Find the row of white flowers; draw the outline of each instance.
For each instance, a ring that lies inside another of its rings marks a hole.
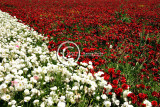
[[[74,66],[67,67],[62,64],[58,61],[56,56],[56,52],[49,52],[46,43],[48,41],[42,41],[44,35],[40,35],[35,31],[28,26],[21,23],[16,18],[11,16],[7,13],[0,11],[0,100],[2,105],[9,105],[13,107],[18,106],[22,106],[28,104],[30,104],[26,106],[39,106],[43,107],[48,106],[53,106],[64,107],[70,105],[75,106],[88,100],[91,107],[92,106],[103,106],[110,107],[111,105],[115,105],[123,107],[133,107],[130,102],[126,100],[127,94],[131,92],[128,90],[124,91],[123,95],[126,102],[120,103],[120,101],[116,98],[116,94],[113,92],[112,98],[108,98],[102,91],[104,87],[107,89],[107,93],[111,91],[112,87],[111,85],[107,83],[101,75],[104,73],[100,71],[93,76],[89,71],[89,69],[92,69],[92,62],[87,63],[81,63],[81,65],[77,65],[73,64]],[[150,102],[146,101],[148,106],[149,107],[151,106]]]

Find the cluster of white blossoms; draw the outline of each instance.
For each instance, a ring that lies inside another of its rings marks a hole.
[[[113,92],[112,98],[108,98],[106,94],[112,91],[112,86],[106,82],[102,76],[103,72],[99,71],[98,73],[93,74],[88,71],[93,68],[92,62],[86,63],[80,63],[80,65],[73,64],[73,66],[65,66],[58,61],[56,56],[56,52],[49,52],[47,45],[46,46],[47,41],[42,41],[44,35],[40,35],[35,31],[28,26],[18,22],[17,18],[11,16],[7,13],[0,11],[0,97],[1,105],[8,105],[13,107],[18,106],[23,106],[25,103],[29,106],[42,106],[40,107],[53,106],[64,107],[69,105],[78,106],[84,106],[85,102],[91,106],[103,106],[110,107],[115,105],[124,107],[128,107],[127,104],[131,106],[126,99],[123,105],[116,97],[116,94]],[[123,95],[125,99],[129,91],[126,91]],[[104,86],[107,90],[106,93],[103,93]]]

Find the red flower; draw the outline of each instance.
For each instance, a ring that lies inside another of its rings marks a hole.
[[[153,91],[152,94],[152,96],[156,97],[158,94],[156,91]]]
[[[137,100],[137,98],[134,93],[130,93],[126,96],[129,97],[132,99],[132,103],[135,104]]]
[[[145,85],[144,84],[140,84],[140,87],[143,89],[145,89]]]
[[[105,80],[108,81],[110,77],[111,76],[106,74],[104,77]]]
[[[130,93],[126,96],[129,97],[131,97],[136,96],[132,93]]]
[[[118,87],[117,85],[112,85],[113,90],[114,89]]]
[[[146,86],[146,88],[148,91],[151,87],[152,86]]]
[[[120,74],[122,72],[119,70],[117,70],[117,74]]]
[[[141,93],[138,94],[138,95],[141,100],[143,100],[147,98],[147,94]]]
[[[151,102],[152,106],[157,106],[157,104],[158,106],[157,101],[153,101]]]
[[[142,104],[142,106],[140,107],[146,107],[146,104]]]
[[[52,37],[49,35],[46,36],[50,39]]]
[[[114,78],[117,78],[117,75],[116,74],[112,74],[113,79]]]
[[[127,90],[129,86],[126,84],[122,84],[122,89]]]
[[[126,83],[126,78],[124,77],[122,77],[120,81],[123,83]]]
[[[119,96],[120,96],[121,92],[122,94],[123,89],[121,88],[119,88],[115,90],[116,95]]]
[[[113,84],[116,85],[118,84],[118,80],[113,80]]]
[[[107,93],[110,95],[112,95],[112,92]]]
[[[141,86],[138,84],[135,86],[138,88]]]
[[[114,74],[114,68],[109,68],[108,71],[110,74]]]

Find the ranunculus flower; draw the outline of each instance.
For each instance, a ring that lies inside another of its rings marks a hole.
[[[112,74],[114,73],[114,68],[109,68],[108,71],[111,75]]]
[[[152,94],[152,96],[156,97],[158,94],[156,91],[153,91]]]
[[[153,101],[151,102],[152,106],[157,106],[157,104],[158,106],[157,101]]]
[[[115,90],[116,95],[119,96],[120,96],[121,92],[122,94],[123,89],[121,88],[119,88]]]
[[[118,84],[118,80],[113,80],[113,84],[116,85]]]
[[[147,94],[141,93],[138,94],[138,95],[141,100],[143,100],[147,98]]]
[[[110,76],[111,75],[106,75],[108,74],[104,75],[104,78],[107,82],[109,80]]]
[[[143,89],[145,89],[145,85],[144,84],[140,84],[140,87]]]
[[[122,84],[122,89],[127,90],[129,86],[126,84]]]

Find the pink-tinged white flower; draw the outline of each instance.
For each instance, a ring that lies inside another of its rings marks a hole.
[[[40,78],[38,76],[34,76],[34,79],[37,80]]]
[[[19,48],[19,45],[16,45],[17,48]]]
[[[11,81],[12,85],[11,83],[11,86],[18,86],[18,82],[14,80],[15,81]]]

